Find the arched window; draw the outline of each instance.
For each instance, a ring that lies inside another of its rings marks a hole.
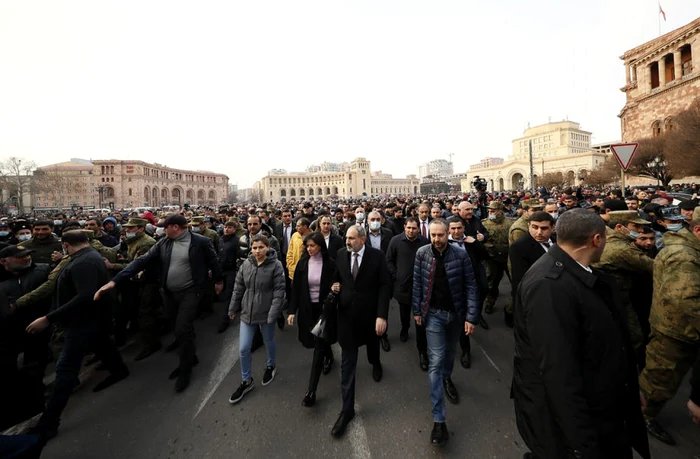
[[[672,118],[668,117],[664,122],[664,129],[666,132],[671,131],[673,130],[674,124]]]
[[[656,137],[660,136],[662,128],[661,123],[661,122],[657,120],[652,125],[652,136],[655,137]]]

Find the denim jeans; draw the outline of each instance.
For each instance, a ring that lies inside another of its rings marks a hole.
[[[464,328],[456,313],[430,308],[425,318],[429,365],[430,398],[433,405],[432,413],[434,422],[445,422],[446,414],[443,392],[443,380],[451,376],[453,369],[460,332]]]
[[[256,329],[260,328],[267,352],[267,367],[275,366],[276,354],[275,332],[276,322],[260,324],[247,324],[241,321],[239,338],[240,342],[240,350],[241,372],[243,381],[249,381],[251,377],[251,348]]]

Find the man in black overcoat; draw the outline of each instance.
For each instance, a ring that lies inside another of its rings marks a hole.
[[[342,350],[341,367],[341,388],[343,407],[338,419],[331,432],[334,437],[340,437],[354,416],[355,378],[359,347],[366,346],[368,361],[373,365],[373,379],[379,383],[383,373],[380,361],[379,338],[386,330],[392,282],[384,255],[381,251],[365,245],[366,241],[366,230],[361,226],[353,225],[346,232],[346,247],[337,252],[335,281],[331,289],[339,293],[337,338]]]
[[[599,216],[584,209],[570,209],[557,220],[557,243],[531,267],[522,280],[516,298],[514,313],[515,350],[513,392],[518,430],[535,458],[587,458],[632,459],[634,449],[645,459],[650,457],[647,435],[641,408],[635,354],[630,341],[625,312],[617,295],[615,279],[589,266],[599,260],[606,243],[606,225]]]

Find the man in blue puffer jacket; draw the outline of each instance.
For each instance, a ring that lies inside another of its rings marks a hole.
[[[444,219],[434,219],[429,226],[431,244],[418,249],[414,264],[412,306],[414,317],[417,324],[425,325],[428,345],[430,395],[433,406],[432,412],[434,423],[431,435],[431,443],[444,446],[449,437],[445,421],[446,414],[443,392],[453,404],[459,403],[459,395],[451,379],[459,336],[463,332],[467,335],[472,335],[479,321],[480,312],[478,300],[476,280],[470,259],[466,251],[457,250],[448,243],[448,228]]]

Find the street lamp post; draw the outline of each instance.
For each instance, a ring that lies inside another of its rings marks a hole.
[[[518,182],[519,186],[519,189],[522,190],[524,189],[524,184],[525,182],[524,177],[521,176]]]

